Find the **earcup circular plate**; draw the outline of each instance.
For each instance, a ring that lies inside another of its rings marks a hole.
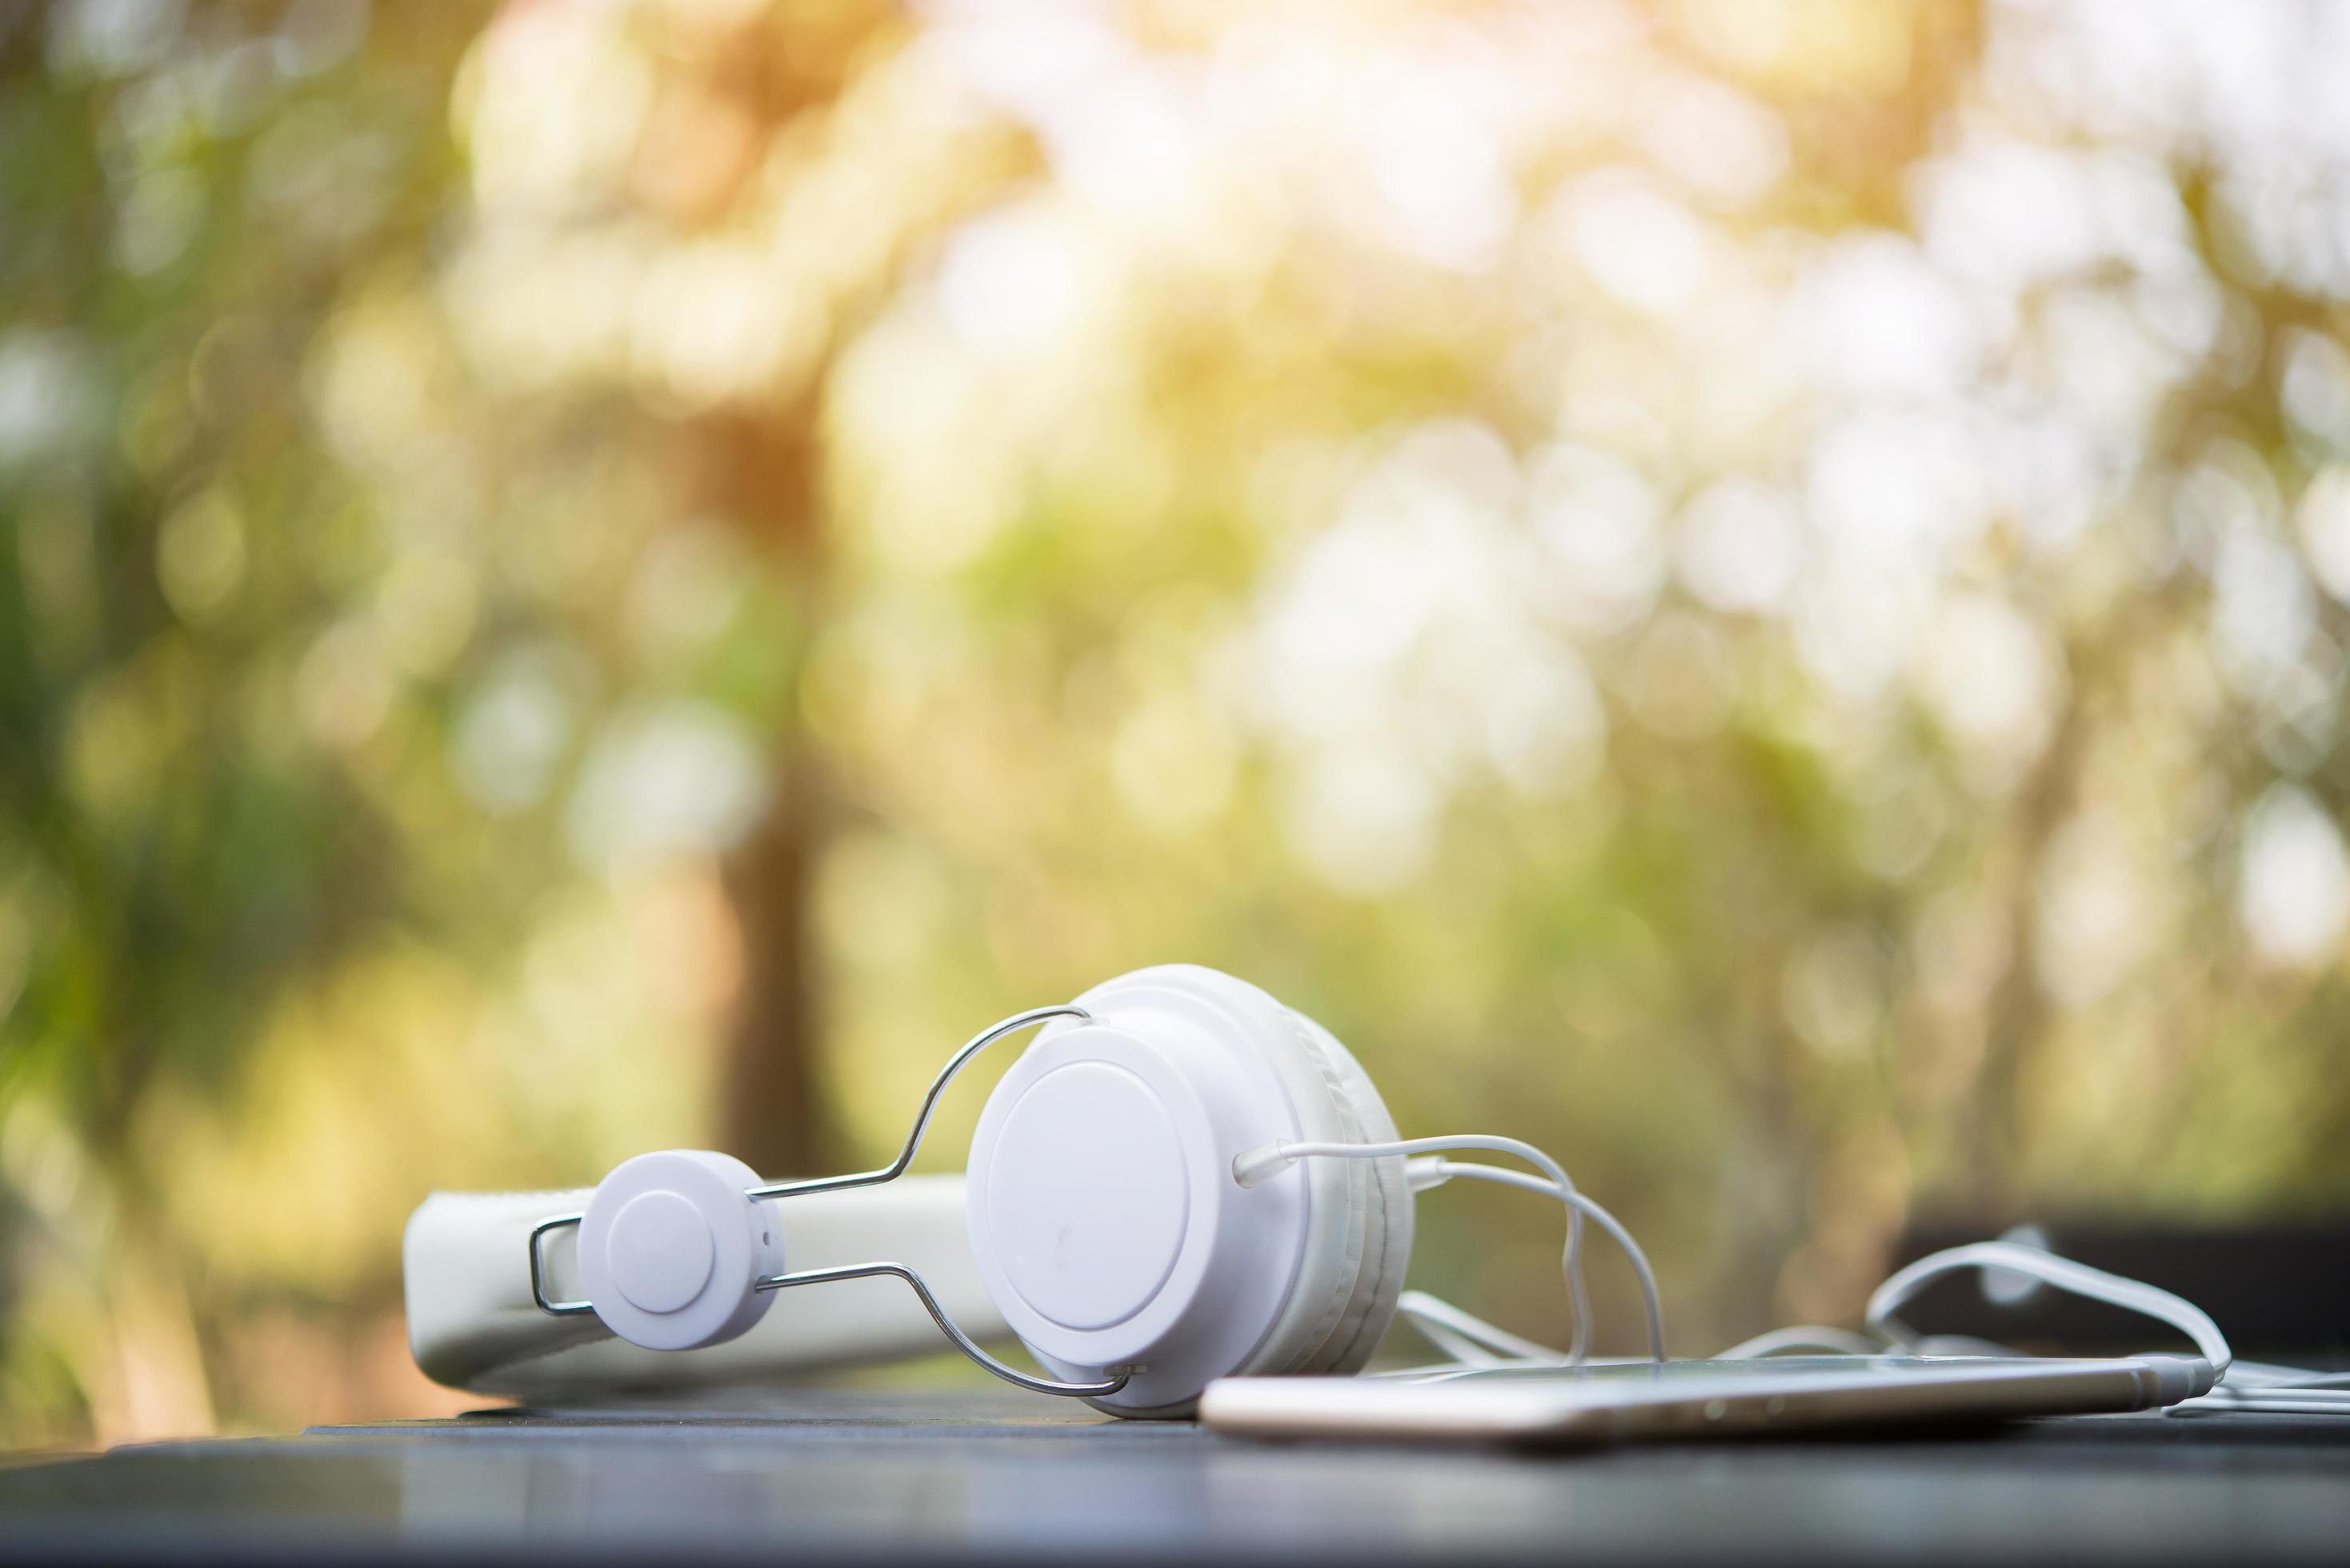
[[[658,1189],[641,1192],[623,1205],[612,1221],[603,1251],[617,1289],[637,1308],[657,1314],[671,1314],[690,1304],[707,1286],[716,1261],[717,1244],[710,1224],[695,1206],[674,1190]]]
[[[764,1315],[772,1297],[754,1288],[760,1276],[783,1270],[781,1234],[772,1215],[743,1193],[760,1179],[742,1161],[711,1151],[669,1150],[639,1155],[618,1166],[598,1187],[585,1208],[578,1240],[579,1269],[588,1297],[605,1325],[631,1344],[660,1351],[692,1348],[737,1337]]]
[[[1002,1148],[987,1187],[988,1223],[1003,1274],[1023,1301],[1061,1327],[1080,1331],[1104,1330],[1128,1321],[1155,1298],[1172,1271],[1185,1241],[1190,1185],[1182,1137],[1152,1086],[1129,1069],[1097,1060],[1080,1060],[1045,1072],[1021,1094],[1002,1128]]]
[[[1211,1378],[1243,1364],[1279,1318],[1294,1277],[1309,1208],[1302,1182],[1240,1189],[1230,1171],[1240,1150],[1300,1136],[1281,1084],[1214,1000],[1177,990],[1136,985],[1110,998],[1085,998],[1096,1022],[1048,1030],[1007,1073],[988,1102],[974,1137],[968,1173],[968,1220],[981,1278],[1011,1327],[1055,1376],[1090,1380],[1109,1366],[1138,1366],[1126,1389],[1101,1401],[1107,1407],[1138,1411],[1184,1404]]]

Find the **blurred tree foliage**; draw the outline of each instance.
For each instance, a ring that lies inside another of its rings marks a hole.
[[[780,1173],[888,1145],[941,1051],[983,1020],[1170,957],[1229,967],[1317,1014],[1358,1050],[1411,1133],[1476,1125],[1544,1142],[1653,1242],[1681,1344],[1851,1312],[1917,1209],[2006,1220],[2079,1207],[2209,1218],[2344,1201],[2342,605],[2350,596],[2350,121],[2334,106],[2350,27],[2321,12],[1692,0],[1677,5],[920,7],[797,0],[369,8],[353,0],[193,6],[96,0],[0,16],[0,1435],[22,1442],[420,1408],[398,1336],[396,1225],[429,1185],[567,1184],[650,1144],[723,1142]],[[1555,1323],[1550,1216],[1446,1194],[1418,1276],[1530,1328]],[[1602,1341],[1629,1343],[1627,1282],[1606,1277]]]
[[[5,1330],[16,1436],[36,1437],[92,1398],[161,1399],[179,1422],[203,1416],[204,1386],[181,1366],[150,1397],[91,1372],[121,1361],[109,1296],[151,1293],[166,1323],[201,1261],[204,1234],[148,1222],[176,1178],[148,1122],[158,1103],[234,1100],[252,1044],[293,977],[329,971],[390,928],[451,935],[451,916],[496,898],[508,882],[453,902],[412,854],[417,827],[449,806],[446,783],[394,750],[372,757],[322,741],[355,699],[335,686],[328,633],[358,604],[397,589],[367,484],[319,442],[303,392],[314,338],[362,278],[422,267],[457,160],[440,111],[463,38],[390,18],[358,58],[369,18],[352,7],[298,6],[283,20],[248,8],[15,7],[0,25],[0,296],[7,303],[0,366],[0,483],[11,547],[0,556],[0,991],[9,997],[0,1086],[10,1111]],[[403,723],[420,757],[450,691],[447,650],[418,646],[431,687]],[[62,1273],[83,1288],[45,1297],[40,1282]],[[54,1355],[71,1382],[50,1387]]]

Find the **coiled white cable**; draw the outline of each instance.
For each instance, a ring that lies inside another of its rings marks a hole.
[[[2010,1241],[1988,1241],[1952,1248],[1923,1258],[1897,1272],[1874,1292],[1865,1312],[1865,1326],[1892,1349],[1923,1350],[1937,1343],[1920,1336],[1896,1314],[1930,1281],[1960,1270],[2001,1269],[2168,1324],[2186,1335],[2213,1369],[2216,1384],[2207,1394],[2168,1407],[2167,1414],[2209,1410],[2305,1414],[2350,1415],[2350,1376],[2235,1360],[2225,1336],[2207,1313],[2172,1292],[2086,1265],[2038,1247]]]
[[[1439,1160],[1433,1162],[1433,1172],[1440,1180],[1456,1178],[1489,1181],[1553,1196],[1593,1220],[1616,1241],[1632,1265],[1642,1293],[1651,1361],[1661,1363],[1667,1359],[1659,1290],[1646,1255],[1626,1227],[1606,1209],[1574,1189],[1525,1173],[1481,1164]],[[1570,1357],[1579,1363],[1580,1355]]]
[[[1920,1334],[1898,1314],[1933,1280],[1964,1270],[2000,1270],[2165,1323],[2187,1336],[2212,1368],[2215,1383],[2207,1394],[2168,1407],[2168,1415],[2210,1410],[2350,1416],[2350,1376],[2238,1360],[2211,1316],[2176,1293],[2078,1262],[2036,1245],[1997,1240],[1931,1253],[1898,1270],[1873,1292],[1865,1310],[1863,1333],[1809,1324],[1774,1330],[1731,1346],[1715,1359],[1748,1359],[1792,1353],[2008,1355],[2009,1348],[1988,1342]],[[1580,1258],[1581,1220],[1587,1216],[1618,1243],[1634,1267],[1643,1294],[1652,1358],[1665,1360],[1659,1293],[1645,1253],[1617,1219],[1576,1189],[1556,1159],[1520,1140],[1482,1134],[1362,1144],[1281,1142],[1245,1154],[1234,1161],[1234,1177],[1251,1187],[1305,1158],[1408,1158],[1407,1179],[1416,1193],[1458,1177],[1513,1186],[1559,1199],[1569,1210],[1569,1235],[1562,1264],[1574,1315],[1571,1345],[1564,1353],[1514,1334],[1424,1292],[1407,1292],[1399,1300],[1399,1312],[1462,1369],[1552,1366],[1580,1366],[1587,1360],[1590,1317]],[[1503,1153],[1523,1159],[1542,1175],[1428,1157],[1463,1149]]]
[[[2064,1292],[2132,1311],[2174,1326],[2188,1336],[2218,1376],[2225,1376],[2234,1356],[2214,1320],[2192,1303],[2169,1292],[2085,1265],[2043,1250],[2010,1241],[1987,1241],[1945,1250],[1912,1262],[1887,1279],[1870,1296],[1863,1317],[1866,1328],[1890,1346],[1914,1348],[1920,1337],[1895,1314],[1929,1282],[1953,1272],[1970,1269],[2003,1269],[2022,1274]]]
[[[1867,1355],[1881,1355],[1886,1347],[1851,1331],[1822,1325],[1803,1324],[1770,1331],[1720,1352],[1714,1360],[1756,1359],[1791,1354],[1815,1353]]]
[[[1398,1300],[1398,1311],[1413,1327],[1460,1366],[1487,1368],[1525,1364],[1559,1365],[1568,1360],[1567,1354],[1505,1331],[1425,1291],[1404,1291]]]
[[[1255,1186],[1300,1158],[1319,1158],[1366,1159],[1406,1156],[1412,1189],[1422,1190],[1455,1178],[1485,1180],[1538,1192],[1561,1201],[1568,1210],[1568,1237],[1561,1262],[1573,1312],[1572,1336],[1564,1364],[1579,1367],[1587,1357],[1590,1315],[1587,1293],[1581,1270],[1581,1224],[1586,1216],[1612,1236],[1631,1261],[1644,1296],[1652,1360],[1666,1360],[1659,1294],[1648,1260],[1627,1230],[1609,1212],[1579,1192],[1555,1158],[1523,1140],[1490,1135],[1456,1135],[1366,1144],[1281,1141],[1242,1155],[1233,1163],[1234,1179],[1243,1186]],[[1454,1151],[1498,1152],[1522,1158],[1543,1171],[1540,1177],[1491,1166],[1409,1158]],[[1451,1317],[1442,1326],[1459,1335],[1465,1319],[1489,1338],[1510,1335],[1440,1302]],[[1539,1352],[1544,1348],[1521,1339],[1517,1344]],[[1555,1363],[1555,1352],[1544,1355]]]

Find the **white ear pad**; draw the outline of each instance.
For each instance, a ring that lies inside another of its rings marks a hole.
[[[984,1110],[971,1150],[968,1220],[983,1282],[1013,1328],[1046,1367],[1063,1378],[1095,1377],[1107,1366],[1139,1366],[1124,1390],[1094,1403],[1122,1415],[1184,1415],[1209,1379],[1239,1372],[1352,1370],[1367,1358],[1391,1315],[1410,1246],[1411,1206],[1399,1161],[1308,1161],[1258,1188],[1242,1189],[1231,1175],[1235,1156],[1277,1139],[1363,1140],[1393,1137],[1392,1124],[1362,1071],[1332,1037],[1247,983],[1193,965],[1149,968],[1105,983],[1078,999],[1093,1022],[1052,1024],[1004,1076]]]
[[[1304,1166],[1326,1168],[1347,1178],[1344,1210],[1321,1208],[1315,1217],[1308,1255],[1323,1251],[1326,1224],[1340,1231],[1335,1250],[1355,1266],[1342,1268],[1319,1312],[1309,1312],[1315,1290],[1302,1276],[1290,1312],[1247,1372],[1352,1375],[1367,1364],[1392,1322],[1411,1252],[1416,1206],[1400,1157],[1373,1160],[1308,1160]],[[1399,1133],[1372,1082],[1350,1053],[1319,1023],[1293,1009],[1284,1008],[1304,1049],[1335,1098],[1345,1127],[1342,1142],[1395,1141]]]
[[[755,1290],[758,1278],[783,1271],[782,1233],[772,1208],[744,1196],[761,1179],[743,1161],[710,1151],[671,1150],[639,1155],[619,1165],[597,1187],[585,1209],[578,1237],[578,1268],[597,1316],[620,1338],[652,1350],[681,1350],[722,1343],[743,1334],[765,1314],[772,1293]]]

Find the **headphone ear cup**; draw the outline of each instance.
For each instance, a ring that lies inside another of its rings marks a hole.
[[[1366,1075],[1332,1036],[1253,985],[1201,966],[1169,964],[1115,977],[1077,998],[1087,1017],[1049,1024],[996,1085],[974,1132],[968,1171],[969,1219],[975,1265],[1006,1322],[1053,1376],[1070,1381],[1121,1366],[1134,1369],[1125,1388],[1090,1402],[1122,1417],[1187,1417],[1208,1382],[1224,1376],[1356,1370],[1366,1361],[1392,1316],[1411,1241],[1411,1203],[1401,1158],[1299,1160],[1279,1180],[1243,1189],[1232,1169],[1237,1156],[1283,1139],[1354,1144],[1392,1138],[1395,1127]]]

